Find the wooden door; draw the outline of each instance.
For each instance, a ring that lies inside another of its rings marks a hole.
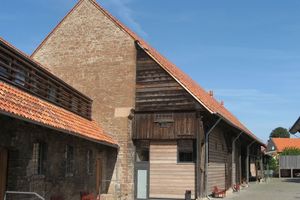
[[[2,199],[4,198],[4,194],[6,189],[7,170],[7,162],[8,154],[6,149],[1,149],[0,147],[0,199]]]
[[[96,191],[98,191],[98,194],[101,194],[102,190],[101,192],[102,188],[102,161],[99,157],[96,162]]]

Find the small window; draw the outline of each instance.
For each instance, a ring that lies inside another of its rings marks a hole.
[[[139,141],[138,145],[137,143],[136,146],[136,162],[148,162],[149,160],[149,142],[147,141]]]
[[[93,157],[92,152],[93,151],[89,150],[87,152],[87,173],[88,175],[92,174],[92,169],[93,171],[92,166],[92,159]]]
[[[46,155],[46,148],[44,143],[34,143],[33,146],[33,153],[32,157],[33,165],[33,173],[36,175],[40,175],[44,174],[45,169],[44,166]]]
[[[195,162],[195,148],[194,141],[192,140],[179,140],[177,145],[178,149],[178,162],[187,162],[187,163],[191,162]]]
[[[136,151],[136,161],[139,162],[148,162],[149,160],[149,149],[138,149],[140,150]]]
[[[74,165],[74,150],[73,146],[67,145],[66,146],[65,158],[66,160],[66,176],[71,176],[73,175]]]

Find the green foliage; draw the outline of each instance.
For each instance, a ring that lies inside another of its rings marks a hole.
[[[278,160],[276,158],[273,158],[269,159],[269,164],[268,162],[269,166],[269,169],[274,171],[275,173],[278,172],[279,167],[278,167],[279,165]]]
[[[280,127],[279,127],[275,129],[271,132],[270,137],[271,138],[290,138],[290,136],[289,132],[286,128]]]
[[[286,147],[282,152],[280,155],[300,155],[300,148],[294,147]]]

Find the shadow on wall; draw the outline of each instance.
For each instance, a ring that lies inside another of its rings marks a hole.
[[[107,162],[105,168],[106,166],[106,172],[105,183],[103,185],[101,193],[103,194],[107,194],[110,186],[111,184],[112,178],[114,171],[117,160],[118,151],[117,149],[113,149],[107,156]]]

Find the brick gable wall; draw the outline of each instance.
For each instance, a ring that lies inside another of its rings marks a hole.
[[[35,54],[33,58],[47,67],[55,74],[66,82],[93,99],[93,103],[92,118],[99,122],[106,132],[112,134],[118,142],[120,148],[113,178],[109,191],[110,195],[104,195],[103,197],[116,199],[118,196],[122,199],[133,199],[133,146],[131,138],[131,122],[128,118],[131,109],[134,108],[135,92],[136,50],[134,40],[126,33],[119,28],[88,0],[84,0],[69,14]]]

